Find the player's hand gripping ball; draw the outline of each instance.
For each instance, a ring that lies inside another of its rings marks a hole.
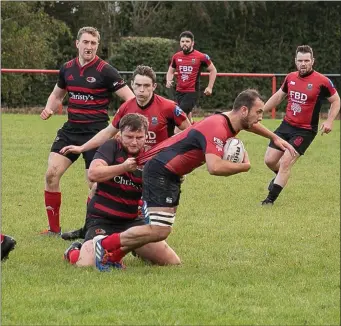
[[[237,138],[229,138],[224,146],[223,151],[223,159],[232,162],[236,163],[240,163],[243,161],[245,152],[245,148],[241,140]]]

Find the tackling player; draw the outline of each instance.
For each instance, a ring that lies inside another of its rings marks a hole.
[[[95,194],[87,206],[87,211],[85,227],[85,241],[83,245],[79,242],[74,243],[65,251],[64,258],[72,264],[79,266],[88,266],[94,264],[94,253],[91,239],[99,235],[109,235],[116,232],[122,232],[132,227],[145,224],[144,219],[138,216],[138,206],[142,192],[142,170],[137,166],[136,157],[143,150],[148,130],[148,120],[140,114],[127,114],[120,121],[119,125],[120,135],[115,139],[110,139],[97,150],[89,169],[89,177],[91,181],[98,183]],[[161,242],[148,244],[137,249],[136,253],[140,257],[153,263],[161,265],[172,264],[180,264],[180,259],[172,249],[162,240]],[[122,268],[122,262],[111,261],[109,254],[105,258],[107,264],[97,264],[97,268],[103,271],[108,271],[111,267]]]

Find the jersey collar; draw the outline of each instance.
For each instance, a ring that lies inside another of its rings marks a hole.
[[[225,118],[229,127],[231,131],[234,135],[238,133],[234,130],[234,129],[229,118],[229,117],[222,113],[217,113],[215,114],[221,115]]]

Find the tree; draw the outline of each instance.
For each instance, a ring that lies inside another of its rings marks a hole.
[[[56,69],[64,58],[61,40],[68,41],[71,36],[68,27],[63,23],[49,17],[37,2],[1,2],[1,21],[2,43],[1,56],[2,54],[2,67],[15,68],[23,68]],[[12,106],[21,105],[29,103],[34,99],[41,96],[42,91],[38,88],[48,80],[46,76],[4,74],[2,77],[2,87],[1,91],[2,99],[2,103]]]

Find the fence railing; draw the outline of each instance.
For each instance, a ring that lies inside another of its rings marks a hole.
[[[217,73],[217,77],[239,77],[262,78],[271,78],[271,89],[273,95],[277,90],[277,81],[276,77],[286,76],[286,74],[268,73]],[[59,70],[35,69],[13,69],[1,68],[1,73],[17,73],[40,74],[58,74]],[[271,111],[271,117],[273,120],[276,116],[276,108],[274,107]],[[325,76],[330,77],[340,77],[341,74],[325,74]],[[122,74],[133,74],[133,71],[118,71]],[[210,74],[206,72],[202,72],[200,76],[207,76]],[[156,72],[157,75],[165,75],[167,72]],[[60,107],[57,113],[62,114],[62,107]]]

